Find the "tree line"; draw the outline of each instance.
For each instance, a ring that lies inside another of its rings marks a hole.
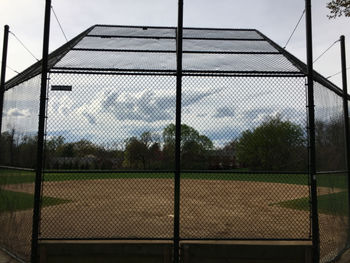
[[[244,168],[254,171],[306,171],[308,164],[307,141],[307,133],[301,126],[277,116],[266,120],[260,125],[252,129],[247,130],[221,147],[215,147],[211,139],[190,126],[183,124],[181,128],[181,167],[185,170],[211,170]],[[67,142],[64,137],[60,136],[48,138],[45,144],[44,164],[46,169],[94,169],[169,170],[174,169],[175,143],[175,124],[170,124],[163,129],[161,135],[147,131],[138,136],[131,137],[125,140],[123,149],[113,149],[109,147],[105,147],[84,139],[74,142]],[[336,170],[345,168],[344,137],[340,135],[344,127],[341,119],[326,122],[316,121],[316,138],[317,162],[319,170]],[[37,138],[33,136],[17,136],[15,129],[2,133],[0,144],[0,165],[35,168],[36,156],[36,146]]]

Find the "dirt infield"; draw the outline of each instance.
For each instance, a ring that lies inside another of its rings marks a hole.
[[[174,185],[172,180],[166,179],[106,179],[100,180],[50,182],[44,182],[43,195],[70,200],[71,202],[59,205],[44,207],[41,212],[41,238],[172,238],[173,234]],[[224,239],[310,239],[310,211],[305,211],[280,207],[277,203],[309,196],[309,186],[285,184],[235,181],[197,180],[186,179],[181,181],[181,188],[180,235],[182,239],[213,239],[217,238]],[[5,189],[17,191],[33,193],[33,184],[23,184],[21,185],[8,185]],[[334,221],[334,216],[320,215],[320,225],[326,225]],[[327,241],[327,247],[337,247],[337,243],[342,241],[344,237]],[[321,228],[321,235],[333,237],[332,233],[327,233],[328,228]],[[319,188],[319,194],[328,193],[327,189]],[[331,231],[337,231],[338,224],[334,224]],[[21,211],[17,214],[29,213],[32,211]]]
[[[173,230],[173,196],[174,188],[172,180],[164,179],[120,179],[116,180],[99,180],[48,182],[44,184],[43,195],[71,200],[71,203],[42,208],[41,237],[61,238],[77,238],[94,237],[103,238],[122,237],[145,238],[149,237],[164,238],[171,238]],[[310,234],[309,212],[279,207],[276,203],[308,196],[308,187],[298,185],[267,183],[232,181],[200,180],[183,180],[181,184],[181,238],[308,238]],[[22,185],[20,189],[16,189],[18,185],[6,186],[8,190],[32,192],[32,183],[26,187]]]

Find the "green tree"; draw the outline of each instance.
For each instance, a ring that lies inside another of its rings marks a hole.
[[[7,131],[2,133],[0,139],[0,145],[1,149],[0,160],[1,165],[13,166],[14,164],[14,150],[15,146],[14,141],[15,130],[13,128],[11,131]]]
[[[208,155],[209,151],[213,149],[213,144],[211,140],[206,136],[201,134],[196,130],[188,125],[182,124],[181,127],[181,150],[182,168],[189,169],[197,169],[208,168]],[[175,143],[175,133],[176,127],[173,123],[164,128],[163,135],[164,147],[163,149],[164,155],[168,168],[172,168],[174,163]]]
[[[333,0],[327,3],[327,8],[330,9],[330,13],[328,16],[329,19],[343,16],[344,15],[346,17],[350,17],[350,0]]]
[[[123,166],[129,168],[136,168],[136,169],[140,168],[144,169],[149,168],[155,169],[159,168],[160,158],[161,157],[159,139],[157,135],[149,131],[145,131],[147,132],[142,133],[139,138],[135,137],[132,137],[126,140],[126,145],[125,149],[124,156]]]
[[[45,164],[46,168],[50,169],[53,168],[58,168],[59,166],[56,162],[55,158],[59,156],[59,149],[62,149],[64,144],[64,137],[60,136],[53,136],[55,137],[48,138],[45,142],[45,155],[44,153],[45,160]]]
[[[279,116],[275,118],[267,120],[258,127],[252,130],[246,130],[239,139],[236,147],[238,162],[243,166],[255,170],[277,171],[296,170],[302,170],[306,168],[306,156],[305,137],[301,127],[289,121],[283,121]]]
[[[150,167],[153,169],[158,169],[162,168],[162,157],[163,157],[160,144],[159,142],[155,142],[149,147],[150,157]]]
[[[211,151],[210,162],[210,169],[230,169],[237,168],[236,157],[236,146],[237,142],[236,139],[233,140],[227,143],[221,148],[216,148],[215,150]]]
[[[36,164],[37,143],[37,136],[34,136],[24,135],[16,146],[17,150],[16,159],[16,165],[27,168],[35,168]]]
[[[148,161],[149,156],[149,152],[146,144],[137,138],[135,137],[131,137],[126,141],[126,145],[124,155],[124,159],[123,166],[127,167],[128,168],[137,168],[135,169],[141,168],[145,169],[146,168],[146,164]]]
[[[73,147],[75,154],[76,157],[85,157],[88,155],[93,155],[97,152],[99,147],[91,142],[85,139],[83,139],[73,143]]]
[[[340,117],[327,121],[316,120],[315,125],[315,130],[316,158],[316,162],[317,170],[320,171],[346,170],[346,157],[344,153],[345,151],[344,120]]]

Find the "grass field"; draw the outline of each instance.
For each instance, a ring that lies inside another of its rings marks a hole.
[[[348,215],[348,196],[346,190],[341,192],[323,195],[318,195],[318,209],[319,213],[331,215],[346,216]],[[273,204],[279,206],[292,209],[297,209],[306,211],[310,210],[309,198],[301,198],[299,199],[290,200]]]
[[[19,192],[10,191],[6,190],[0,190],[0,212],[15,211],[31,209],[33,208],[33,195],[31,194]],[[47,206],[56,205],[66,203],[71,201],[68,200],[50,197],[43,197],[42,204],[44,207]]]
[[[180,177],[183,179],[214,180],[226,180],[256,182],[264,182],[279,183],[301,185],[308,185],[308,178],[307,174],[276,174],[247,172],[243,173],[238,172],[222,173],[217,173],[213,172],[207,173],[199,173],[183,172]],[[49,172],[44,174],[44,181],[50,182],[53,181],[88,180],[107,179],[138,179],[171,179],[174,177],[173,173],[161,173],[163,172],[147,173],[138,172],[130,173],[120,173],[116,172],[106,173],[87,173],[71,171],[67,171],[63,173],[53,173]],[[0,185],[7,184],[30,183],[35,181],[35,172],[4,169],[0,169]],[[319,187],[327,187],[345,189],[347,186],[347,177],[342,174],[322,174],[317,177]]]
[[[217,173],[213,172],[207,173],[194,173],[186,172],[181,174],[181,179],[204,180],[239,181],[246,182],[277,183],[283,184],[302,185],[308,185],[308,178],[307,174],[274,174],[238,172],[234,173]],[[73,171],[68,171],[63,173],[47,173],[43,176],[45,182],[79,181],[90,180],[119,179],[173,179],[173,173],[161,173],[163,172],[147,173],[138,172],[132,173],[119,173],[115,172],[107,173],[77,173]],[[341,215],[347,215],[348,211],[347,205],[347,191],[342,191],[338,193],[326,194],[319,196],[319,212],[327,214],[341,213]],[[20,210],[32,208],[33,195],[26,193],[22,193],[10,191],[1,191],[0,200],[3,205],[0,205],[0,212],[11,208],[4,208],[4,200],[14,202],[15,210]],[[5,169],[0,169],[0,185],[31,183],[35,181],[35,176],[34,172]],[[347,177],[341,174],[323,174],[318,176],[318,186],[331,188],[346,189],[347,183]],[[273,204],[287,208],[302,210],[309,210],[309,199],[306,197],[298,199],[281,202]],[[63,203],[69,200],[54,198],[44,200],[43,205],[54,205]]]
[[[152,237],[167,238],[172,236],[173,223],[174,191],[173,173],[112,172],[90,173],[71,171],[57,173],[50,172],[44,173],[44,190],[41,229],[43,238],[71,238],[100,237],[143,238]],[[237,171],[234,173],[211,172],[207,173],[181,173],[181,236],[188,238],[285,238],[297,239],[310,237],[309,191],[307,174],[272,174]],[[343,242],[343,237],[333,239],[334,235],[342,233],[347,214],[347,179],[345,174],[318,175],[320,224],[323,228],[323,246],[331,247]],[[35,176],[34,172],[0,169],[0,212],[17,211],[13,213],[4,213],[0,218],[0,224],[18,222],[20,226],[30,226],[32,215],[33,189]]]

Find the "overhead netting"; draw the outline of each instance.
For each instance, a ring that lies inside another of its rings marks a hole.
[[[44,168],[39,239],[155,239],[172,240],[174,225],[174,176],[176,97],[176,27],[137,27],[97,25],[79,35],[50,55],[46,118]],[[205,29],[185,28],[183,32],[183,46],[180,201],[180,239],[227,240],[256,239],[308,241],[312,240],[308,165],[307,102],[305,84],[306,68],[304,64],[255,29]],[[32,215],[33,185],[35,162],[36,133],[39,99],[39,77],[31,78],[40,72],[40,61],[7,83],[3,120],[1,148],[6,154],[1,156],[1,206],[1,231],[7,234],[0,237],[1,244],[25,258],[29,255],[30,228]],[[322,262],[329,261],[339,254],[347,242],[348,217],[347,180],[344,139],[344,117],[340,90],[321,76],[315,75],[316,133],[317,169]]]
[[[77,70],[88,69],[92,70],[133,71],[176,71],[176,28],[151,28],[147,27],[141,28],[96,26],[55,65],[53,69],[64,69]],[[295,73],[299,70],[287,59],[263,36],[258,32],[254,30],[192,29],[184,29],[183,50],[183,71],[218,72],[282,72]]]

